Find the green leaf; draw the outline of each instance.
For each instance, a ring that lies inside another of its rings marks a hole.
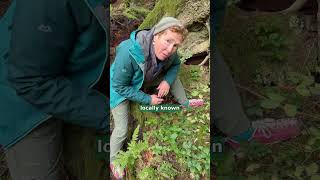
[[[316,173],[317,173],[317,172],[319,168],[317,164],[315,163],[310,164],[309,166],[305,167],[306,172],[308,176],[310,176]]]
[[[195,166],[199,172],[202,170],[200,163],[196,163]]]
[[[235,159],[234,155],[230,152],[225,152],[227,153],[222,153],[221,156],[215,157],[215,159],[217,159],[218,164],[216,172],[216,174],[232,174],[234,170],[235,163]]]
[[[285,97],[284,97],[279,94],[270,92],[271,93],[267,93],[267,97],[268,97],[272,100],[280,103],[284,101],[285,99]]]
[[[270,99],[264,99],[266,100],[262,100],[260,104],[261,107],[268,109],[274,109],[280,106],[280,103],[278,101],[274,101]]]
[[[308,86],[309,86],[314,83],[314,78],[312,76],[308,76],[302,75],[302,81],[301,85]]]
[[[292,117],[296,115],[297,111],[297,106],[295,105],[289,104],[285,104],[284,109],[286,114],[290,117]]]
[[[305,96],[310,96],[311,95],[309,90],[308,90],[306,86],[302,85],[300,85],[296,87],[296,90],[300,95]]]
[[[259,164],[254,164],[256,163],[250,165],[246,168],[246,172],[252,172],[257,169],[261,167]]]
[[[257,106],[254,106],[247,109],[247,114],[250,115],[256,115],[260,117],[263,116],[263,109],[262,111],[261,107]]]
[[[175,133],[171,135],[170,138],[174,140],[176,139],[178,135]]]
[[[316,137],[320,137],[320,129],[314,127],[310,127],[309,130],[312,135]]]
[[[310,145],[305,145],[304,148],[305,146],[305,150],[310,151],[313,149]]]
[[[198,91],[194,91],[190,94],[193,96],[198,96],[199,94],[199,92]]]
[[[320,175],[314,175],[312,176],[311,176],[310,180],[320,180]]]
[[[299,166],[297,167],[296,168],[294,174],[294,176],[299,177],[301,176],[304,170],[304,167],[300,166]]]
[[[310,87],[310,90],[311,94],[316,95],[320,95],[320,88],[312,87]]]
[[[315,83],[313,87],[309,87],[312,94],[315,95],[320,95],[320,83]]]
[[[307,143],[307,144],[311,146],[312,145],[317,141],[317,138],[310,138]]]
[[[289,80],[295,84],[298,84],[300,81],[300,77],[299,79],[300,75],[301,74],[294,72],[288,72],[287,76],[288,74],[288,80]]]

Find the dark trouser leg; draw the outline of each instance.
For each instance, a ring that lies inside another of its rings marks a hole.
[[[10,173],[13,180],[64,180],[63,170],[61,161],[62,159],[62,122],[58,120],[53,119],[49,119],[35,129],[5,152],[7,161],[9,168]]]
[[[219,52],[216,51],[213,62],[213,74],[212,72],[213,78],[213,94],[213,102],[214,102],[212,106],[213,110],[213,118],[214,116],[213,122],[221,131],[229,136],[236,135],[248,129],[250,125],[250,121],[244,112],[242,108],[241,100],[236,88],[229,69],[223,59]]]

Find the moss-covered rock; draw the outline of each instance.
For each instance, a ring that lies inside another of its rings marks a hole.
[[[254,12],[244,12],[235,7],[232,6],[227,9],[223,27],[217,37],[218,37],[217,46],[222,53],[226,62],[229,63],[231,70],[234,75],[235,80],[243,85],[247,85],[257,78],[258,74],[272,81],[275,81],[279,79],[289,60],[288,56],[290,47],[293,45],[292,42],[294,35],[288,25],[288,16],[275,14]],[[275,35],[279,37],[279,38],[273,41],[271,37]],[[284,57],[277,57],[280,55]]]
[[[178,9],[183,6],[187,2],[184,0],[158,0],[154,8],[148,15],[144,20],[142,24],[139,27],[139,29],[149,28],[156,24],[163,16],[171,16],[176,17],[178,12]]]

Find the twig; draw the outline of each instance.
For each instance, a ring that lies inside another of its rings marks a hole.
[[[116,22],[117,24],[122,26],[125,27],[126,25],[117,20],[114,20],[115,24]]]
[[[306,57],[305,61],[304,61],[302,66],[301,67],[300,72],[302,72],[302,69],[307,66],[305,66],[305,65],[310,56],[311,52],[314,47],[316,43],[316,40],[314,40],[312,44],[312,46],[309,50]]]
[[[303,164],[305,164],[307,160],[309,160],[314,152],[315,152],[320,150],[320,148],[315,148],[317,149],[312,150],[305,159],[302,163]]]
[[[238,84],[236,86],[241,89],[245,90],[254,95],[262,99],[268,99],[266,97],[250,89],[246,87],[240,86],[242,85]]]
[[[245,90],[258,97],[264,99],[266,99],[266,97],[262,95],[257,93],[258,92],[254,92],[254,91],[249,89],[249,88],[241,86],[240,84],[237,84],[237,88],[238,87]],[[320,120],[320,116],[319,116],[312,114],[301,112],[297,112],[297,115],[307,116],[315,119]]]
[[[298,115],[301,115],[311,117],[315,119],[320,120],[320,117],[313,114],[310,114],[302,112],[297,112]]]
[[[209,53],[205,58],[199,65],[199,66],[203,66],[209,59]]]
[[[311,102],[312,104],[316,106],[320,106],[320,103],[316,102]]]
[[[191,90],[190,90],[186,88],[183,88],[190,93],[191,93]]]

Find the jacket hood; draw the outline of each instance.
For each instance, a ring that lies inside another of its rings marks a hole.
[[[133,31],[130,35],[130,40],[132,43],[132,45],[130,49],[129,50],[130,56],[131,54],[134,59],[135,59],[138,64],[143,64],[145,60],[144,53],[144,51],[140,44],[136,39],[136,35],[138,31]]]
[[[138,41],[142,47],[143,48],[144,56],[146,60],[148,59],[151,54],[152,56],[152,48],[151,44],[153,40],[153,36],[154,28],[150,29],[146,29],[137,31],[136,36],[136,41]]]

